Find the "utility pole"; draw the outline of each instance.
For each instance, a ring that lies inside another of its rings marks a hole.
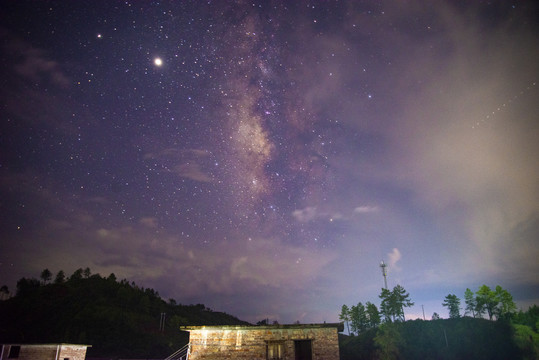
[[[384,279],[384,283],[386,291],[388,289],[387,282],[387,269],[386,271],[387,266],[384,262],[383,259],[379,265],[382,270],[382,272]]]
[[[162,332],[164,332],[166,316],[166,313],[161,313],[160,322],[159,330]]]

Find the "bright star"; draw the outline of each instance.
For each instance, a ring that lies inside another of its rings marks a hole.
[[[155,58],[154,60],[154,64],[157,66],[162,66],[163,63],[161,58]]]

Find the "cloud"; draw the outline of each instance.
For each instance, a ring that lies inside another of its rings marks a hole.
[[[143,225],[150,228],[157,228],[158,226],[158,219],[154,217],[144,217],[140,219],[139,222]]]
[[[60,88],[67,88],[71,83],[71,81],[57,61],[50,59],[44,50],[34,47],[25,41],[15,37],[6,30],[0,29],[0,38],[2,38],[2,46],[6,54],[10,54],[10,58],[16,61],[13,67],[14,72],[26,80],[35,83],[44,83],[49,82]]]
[[[379,211],[379,208],[376,206],[359,206],[354,209],[354,213],[364,214],[367,213],[374,213]]]
[[[317,208],[315,207],[307,207],[303,209],[297,209],[292,212],[292,216],[298,221],[303,223],[311,221],[317,217],[319,216],[317,212]]]
[[[153,170],[161,170],[179,175],[181,177],[201,182],[213,182],[213,177],[204,169],[208,167],[205,166],[211,154],[208,151],[199,149],[187,149],[168,148],[153,152],[149,152],[144,155],[144,159],[149,160],[157,160],[161,168]]]
[[[173,171],[182,177],[201,182],[212,182],[212,177],[211,177],[203,171],[201,165],[196,163],[185,163],[174,166]]]
[[[281,308],[313,291],[316,282],[325,277],[327,269],[337,257],[337,252],[328,249],[313,251],[305,247],[292,245],[280,239],[255,237],[249,240],[224,241],[207,247],[198,243],[187,243],[176,236],[164,232],[156,233],[143,224],[131,227],[96,229],[95,238],[86,240],[87,248],[82,249],[80,256],[93,259],[92,271],[104,274],[114,272],[118,278],[127,278],[143,286],[150,284],[164,297],[179,297],[180,302],[203,302],[212,307],[222,308],[226,306],[227,311],[244,319],[258,316],[269,311],[274,314],[283,314]],[[82,257],[80,263],[88,263]],[[63,267],[60,261],[56,266]],[[248,297],[248,304],[244,303]]]
[[[335,210],[330,209],[322,210],[317,207],[311,206],[304,207],[306,208],[293,210],[291,216],[301,223],[307,223],[312,221],[316,219],[323,219],[327,220],[331,222],[338,220],[344,220],[348,219],[340,212]]]
[[[52,83],[60,87],[65,88],[69,86],[71,82],[61,69],[59,64],[55,61],[49,59],[45,56],[44,52],[38,49],[28,47],[22,51],[22,62],[14,66],[16,72],[29,80],[42,82],[48,80]]]
[[[409,121],[397,125],[394,143],[402,146],[400,163],[406,166],[400,173],[424,204],[439,217],[441,223],[449,216],[460,223],[450,232],[460,229],[460,237],[467,240],[455,246],[465,246],[467,250],[464,256],[466,263],[461,269],[476,267],[478,276],[499,277],[505,272],[505,259],[511,258],[514,263],[527,264],[537,252],[537,243],[529,239],[522,246],[531,250],[525,254],[510,245],[516,241],[511,230],[539,212],[539,168],[537,164],[539,149],[534,115],[539,109],[532,102],[533,92],[520,94],[519,87],[525,87],[528,80],[523,81],[522,74],[528,72],[528,76],[534,78],[538,75],[521,55],[525,54],[530,59],[539,57],[536,46],[529,47],[534,51],[524,51],[518,47],[530,45],[525,39],[520,45],[507,44],[503,36],[490,38],[493,47],[487,50],[469,41],[455,44],[455,51],[444,73],[425,86],[424,91],[415,94],[416,98],[406,112]],[[481,59],[486,54],[499,60],[491,65],[486,58],[482,64],[463,59]],[[477,36],[465,33],[477,31],[460,27],[462,37],[477,38]],[[517,97],[504,111],[497,111],[509,98],[513,98]],[[519,73],[513,73],[512,69],[519,69]],[[535,274],[539,268],[535,266]]]
[[[436,265],[446,282],[459,283],[471,276],[479,280],[512,278],[522,282],[532,282],[533,274],[539,273],[539,265],[536,260],[539,248],[532,235],[536,230],[533,224],[539,216],[539,165],[539,144],[537,140],[538,86],[534,84],[539,76],[539,68],[534,60],[539,57],[539,47],[527,24],[514,21],[519,17],[495,18],[496,26],[475,20],[485,15],[474,13],[472,5],[465,14],[447,2],[436,8],[419,14],[437,19],[436,31],[424,32],[420,38],[405,30],[386,38],[388,47],[394,49],[392,61],[384,80],[375,82],[398,114],[375,121],[356,120],[360,118],[378,119],[364,103],[350,99],[343,108],[345,121],[358,132],[376,134],[383,147],[372,149],[373,155],[362,160],[359,167],[346,162],[363,183],[383,184],[383,190],[390,189],[401,195],[383,203],[387,213],[396,213],[410,223],[428,224],[434,232],[425,236],[424,244],[439,260]],[[399,28],[402,20],[419,9],[408,9],[396,4],[386,9],[386,15]],[[515,15],[524,10],[523,6],[515,8]],[[436,240],[426,239],[431,236],[437,236]],[[377,36],[384,37],[383,33],[377,32]],[[432,261],[424,258],[421,263]]]
[[[400,251],[396,248],[393,248],[391,252],[387,254],[389,259],[388,266],[393,269],[397,271],[401,271],[401,269],[397,264],[400,259],[401,259],[401,255]]]

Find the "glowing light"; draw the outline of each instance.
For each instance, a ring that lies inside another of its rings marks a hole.
[[[163,63],[161,58],[156,58],[155,57],[154,62],[155,65],[160,67],[160,65],[161,67]]]

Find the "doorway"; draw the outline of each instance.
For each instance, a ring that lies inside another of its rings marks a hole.
[[[295,360],[312,360],[312,341],[310,340],[296,340],[295,342],[294,340],[295,356]]]

